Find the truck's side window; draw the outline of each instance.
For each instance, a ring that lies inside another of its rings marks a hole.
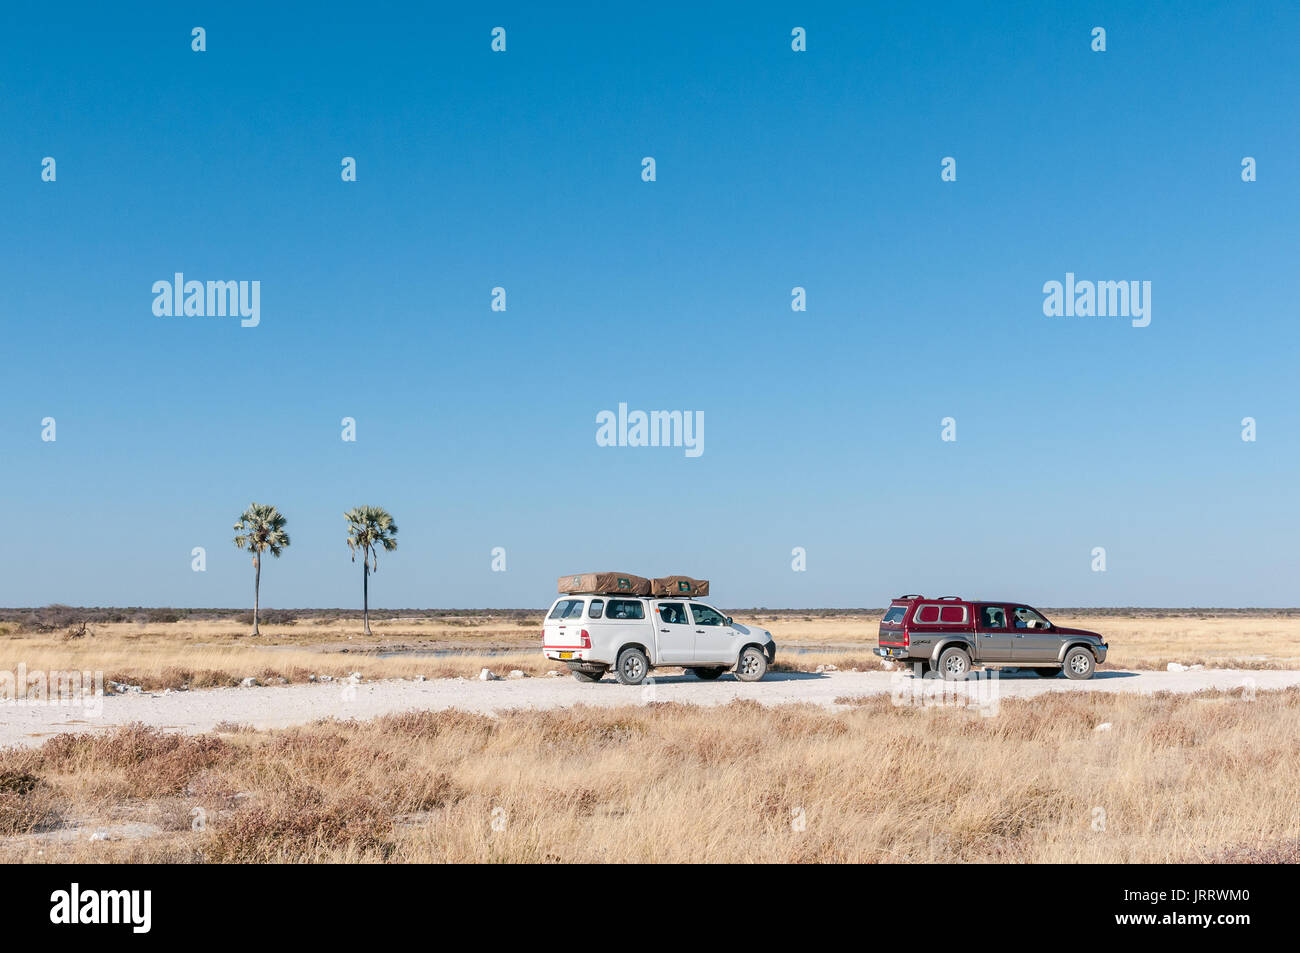
[[[720,626],[725,624],[725,618],[715,610],[707,606],[695,604],[692,604],[691,609],[696,625],[715,626]]]
[[[982,611],[984,628],[988,629],[1005,627],[1005,612],[1001,607],[985,606]]]
[[[644,610],[641,601],[610,599],[605,618],[623,620],[635,620],[644,619]]]
[[[684,605],[677,603],[661,603],[659,607],[661,619],[666,623],[671,624],[688,624]]]
[[[1046,620],[1035,611],[1026,607],[1017,607],[1013,614],[1016,628],[1040,629],[1049,628]]]
[[[604,604],[604,600],[598,599],[593,599],[588,609],[588,617],[594,620],[602,618]]]

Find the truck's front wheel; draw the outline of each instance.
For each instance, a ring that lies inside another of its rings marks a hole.
[[[649,669],[648,660],[644,652],[636,648],[626,648],[619,655],[615,671],[616,679],[623,685],[639,685],[644,680]]]
[[[741,681],[754,682],[761,680],[766,673],[768,666],[767,658],[762,650],[753,645],[744,649],[741,653],[735,669],[736,678]]]
[[[1095,658],[1087,648],[1077,647],[1070,650],[1065,656],[1063,670],[1068,678],[1074,680],[1085,680],[1092,678],[1095,668]]]

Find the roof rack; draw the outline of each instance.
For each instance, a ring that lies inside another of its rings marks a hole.
[[[939,598],[935,601],[964,601],[961,597],[957,596],[944,596]]]
[[[917,598],[924,598],[924,596],[920,594],[906,594],[898,597],[897,596],[895,601]]]

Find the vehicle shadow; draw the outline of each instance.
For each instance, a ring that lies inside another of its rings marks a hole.
[[[736,684],[738,680],[733,673],[728,672],[713,680],[702,679],[692,674],[686,673],[667,675],[653,674],[647,678],[647,682],[653,679],[654,683],[662,685],[666,684],[693,683],[697,684],[726,683]],[[768,671],[760,681],[765,682],[781,682],[822,679],[826,678],[826,674],[803,672]],[[604,678],[605,683],[613,680],[609,678]]]
[[[1055,679],[1038,676],[1033,669],[1001,669],[999,678],[1008,680],[1025,679],[1040,681],[1051,681]],[[1136,677],[1139,673],[1119,670],[1095,670],[1093,680]],[[1058,674],[1056,678],[1067,680],[1064,675]]]

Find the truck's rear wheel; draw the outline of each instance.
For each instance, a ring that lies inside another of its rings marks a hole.
[[[956,646],[944,650],[940,655],[937,667],[944,680],[962,680],[969,674],[971,666],[970,654],[964,649]]]
[[[699,678],[705,680],[714,680],[720,677],[726,671],[725,667],[694,667],[690,670]]]
[[[741,681],[754,682],[762,679],[766,673],[768,666],[768,662],[766,656],[762,650],[754,646],[750,646],[742,650],[735,669],[736,678]]]
[[[601,669],[592,671],[585,671],[578,669],[571,669],[576,680],[580,682],[589,683],[599,682],[603,677],[605,673],[605,669]]]
[[[639,685],[647,675],[649,668],[647,656],[640,649],[634,648],[626,648],[619,655],[615,670],[615,676],[619,683],[626,685]]]
[[[1039,667],[1034,669],[1036,675],[1045,678],[1053,678],[1061,673],[1061,669],[1054,667]]]
[[[1074,680],[1084,680],[1089,679],[1093,676],[1095,668],[1095,659],[1093,655],[1088,649],[1081,647],[1076,647],[1068,651],[1064,660],[1063,670],[1067,677]]]

